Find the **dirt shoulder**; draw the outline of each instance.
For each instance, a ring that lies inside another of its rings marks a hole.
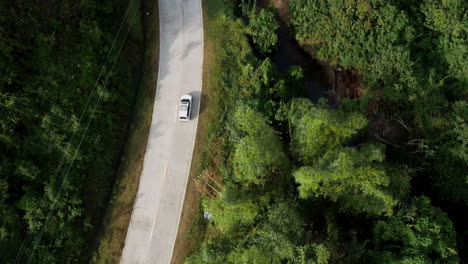
[[[131,217],[134,202],[139,184],[139,178],[141,173],[152,115],[153,105],[155,96],[159,62],[159,30],[158,1],[144,0],[142,4],[142,19],[145,42],[144,45],[144,57],[142,69],[142,76],[140,84],[134,84],[139,89],[135,103],[133,116],[130,127],[128,138],[121,161],[117,178],[101,232],[99,236],[97,249],[93,253],[90,263],[96,264],[107,263],[118,263],[122,252],[128,227]]]

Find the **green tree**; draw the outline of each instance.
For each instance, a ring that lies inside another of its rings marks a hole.
[[[308,243],[307,234],[304,228],[305,226],[305,221],[299,210],[297,205],[290,201],[276,201],[268,210],[267,215],[262,226],[258,229],[257,236],[254,238],[255,244],[267,249],[268,252],[272,252],[279,259],[292,259],[294,253],[297,253],[297,248]]]
[[[261,114],[244,105],[240,105],[233,115],[233,122],[236,129],[236,134],[240,134],[241,138],[236,143],[234,147],[234,152],[232,160],[234,171],[234,180],[246,186],[253,184],[264,184],[267,179],[275,175],[280,175],[288,164],[286,155],[282,151],[281,142],[273,129],[268,125],[265,117]]]
[[[355,211],[373,214],[380,214],[385,213],[391,215],[394,207],[402,197],[397,195],[389,190],[392,181],[398,182],[399,191],[405,195],[409,190],[409,178],[403,170],[399,170],[400,175],[393,177],[387,173],[386,166],[391,166],[384,163],[385,157],[382,145],[367,144],[358,149],[346,147],[328,153],[323,159],[319,159],[313,166],[306,166],[299,169],[293,174],[296,181],[300,186],[298,188],[300,197],[304,199],[311,197],[324,197],[339,202],[343,209],[351,212]]]
[[[430,200],[426,197],[423,196],[414,198],[410,206],[400,209],[397,214],[384,221],[379,221],[374,229],[374,238],[375,250],[370,253],[373,260],[378,263],[458,263],[458,258],[456,248],[456,237],[454,228],[451,222],[443,211],[430,205]]]
[[[335,110],[329,109],[325,104],[321,103],[317,105],[312,104],[309,100],[303,98],[292,100],[289,105],[283,105],[276,117],[281,120],[288,119],[291,136],[291,150],[294,156],[300,161],[306,164],[312,164],[315,159],[321,157],[335,148],[345,143],[358,133],[358,131],[366,126],[367,122],[366,118],[362,115],[354,112],[347,112],[340,110]]]
[[[235,247],[227,257],[228,263],[236,264],[247,263],[273,263],[312,264],[321,264],[328,263],[330,256],[328,249],[324,245],[310,243],[311,239],[311,235],[305,229],[305,224],[303,216],[301,216],[298,205],[290,201],[284,201],[278,200],[269,208],[259,224],[248,232],[246,236],[241,236]]]
[[[197,253],[190,256],[186,259],[184,263],[189,264],[226,264],[226,258],[233,246],[233,244],[237,241],[230,237],[221,234],[212,238],[207,238],[202,244],[200,248]]]
[[[459,201],[463,201],[468,204],[468,124],[468,103],[464,101],[457,101],[452,106],[452,110],[448,117],[447,127],[440,134],[439,141],[440,148],[438,150],[439,154],[432,164],[437,173],[434,177],[436,188],[443,198],[447,200]]]
[[[220,197],[212,199],[203,199],[203,206],[204,210],[212,214],[211,220],[215,223],[216,227],[227,233],[234,233],[240,229],[248,227],[254,224],[268,201],[268,197],[257,195],[240,190],[230,189],[226,189],[220,193]]]
[[[343,66],[347,69],[356,68],[362,73],[365,81],[372,87],[379,86],[383,80],[389,86],[388,93],[400,98],[404,96],[400,90],[408,88],[400,84],[412,75],[411,67],[412,63],[409,47],[414,38],[414,30],[406,13],[400,10],[394,1],[381,1],[332,0],[328,1],[312,0],[291,0],[290,9],[294,18],[291,22],[294,27],[298,40],[313,47],[316,55],[321,60],[330,61],[334,64]]]
[[[269,57],[262,61],[253,60],[242,65],[242,74],[239,80],[241,88],[241,95],[245,104],[247,104],[256,110],[263,113],[268,117],[272,117],[276,111],[278,103],[278,101],[289,96],[289,93],[287,89],[285,78],[277,70],[273,62]]]
[[[254,264],[270,263],[273,264],[282,264],[281,259],[272,252],[265,248],[259,247],[255,245],[249,246],[251,247],[240,249],[235,250],[228,256],[228,263],[237,264],[251,263]]]
[[[466,1],[460,0],[453,0],[449,2],[445,1],[427,0],[421,2],[420,9],[424,16],[424,26],[436,32],[433,36],[432,40],[435,44],[435,54],[444,59],[444,64],[448,65],[448,69],[447,74],[454,77],[460,81],[462,91],[467,91],[468,79],[468,51],[467,47],[468,31],[468,18],[466,14],[467,6]]]
[[[132,102],[137,90],[124,88],[139,82],[138,71],[142,48],[137,28],[132,28],[130,36],[124,44],[113,72],[109,73],[109,64],[96,85],[97,91],[92,93],[102,65],[105,61],[126,6],[123,2],[117,5],[111,1],[75,1],[65,0],[58,2],[4,2],[0,4],[0,91],[0,263],[12,263],[27,233],[31,232],[31,237],[41,237],[39,241],[29,240],[21,263],[32,254],[32,243],[37,246],[31,263],[77,263],[89,258],[90,226],[97,227],[102,210],[114,176],[127,130],[127,123],[130,118]],[[86,122],[90,116],[89,106],[85,111],[80,124],[78,120],[91,94],[90,106],[94,105],[98,95],[104,95],[89,125],[86,135],[76,156],[76,162],[68,169],[79,138],[84,132]],[[110,63],[116,61],[116,48],[124,40],[119,37],[111,53]],[[99,194],[87,186],[91,183],[100,185]],[[101,77],[111,75],[108,83]],[[128,20],[124,25],[125,29],[130,26]],[[133,5],[131,10],[140,10]],[[129,57],[129,46],[133,47]]]
[[[260,20],[260,9],[253,9],[257,1],[243,0],[238,11],[235,3],[229,1],[230,13],[220,15],[216,25],[209,27],[208,34],[214,42],[214,65],[209,84],[214,92],[212,125],[208,134],[212,142],[220,142],[221,147],[209,145],[209,165],[224,176],[226,188],[218,199],[207,201],[205,208],[215,212],[201,248],[189,258],[188,263],[364,263],[452,263],[456,261],[454,231],[443,212],[426,205],[406,207],[404,202],[410,188],[410,175],[416,174],[417,180],[435,179],[433,183],[413,186],[415,192],[434,193],[432,188],[438,188],[441,198],[458,201],[466,199],[466,84],[466,1],[458,0],[451,1],[428,0],[421,1],[289,0],[293,31],[303,48],[314,57],[332,65],[355,70],[362,78],[364,96],[332,109],[323,102],[315,104],[304,98],[285,101],[299,95],[303,74],[299,67],[292,68],[287,76],[278,73],[272,60],[264,57],[274,49],[276,25],[264,23],[275,16],[267,15]],[[409,140],[396,147],[365,143],[367,119],[374,124],[376,116],[401,121]],[[276,181],[278,175],[288,175],[279,164],[288,153],[298,167],[293,176]],[[369,228],[376,225],[374,242],[369,244]],[[308,198],[293,201],[297,184],[299,196]],[[258,53],[253,52],[248,40],[249,34]],[[389,219],[381,215],[394,215],[395,206],[402,209]],[[281,151],[285,145],[290,147],[290,153]],[[274,113],[277,122],[269,122]],[[234,14],[245,14],[240,20]],[[461,238],[459,249],[465,248]],[[247,25],[242,24],[247,15]]]
[[[247,27],[247,31],[252,37],[254,43],[258,46],[259,50],[263,53],[267,53],[272,52],[277,45],[278,41],[278,37],[275,31],[279,28],[279,24],[276,18],[276,9],[272,6],[267,7],[269,8],[264,8],[259,11],[255,6],[249,14],[249,23]]]

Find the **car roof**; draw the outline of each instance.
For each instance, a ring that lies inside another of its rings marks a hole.
[[[192,96],[187,94],[188,95],[183,95],[181,98],[181,100],[185,99],[192,100]]]

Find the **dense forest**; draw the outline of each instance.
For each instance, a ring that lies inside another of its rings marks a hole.
[[[97,1],[93,0],[75,1],[70,0],[52,1],[8,1],[0,1],[0,238],[0,263],[84,263],[88,262],[112,188],[125,139],[138,85],[143,43],[140,22],[140,1]]]
[[[209,23],[205,25],[213,60],[207,84],[210,88],[212,100],[201,174],[196,180],[198,190],[202,195],[201,207],[207,220],[202,219],[203,227],[201,242],[185,263],[302,263],[458,263],[467,261],[468,164],[467,147],[468,27],[467,2],[462,0],[387,1],[383,0],[276,0],[268,8],[253,0],[232,1],[204,1]],[[305,71],[297,65],[284,72],[278,70],[273,57],[279,41],[277,33],[281,23],[287,23],[300,47],[314,59],[334,69],[356,77],[358,83],[346,88],[355,90],[337,101],[324,96],[320,100],[309,101],[302,81]],[[286,11],[275,8],[287,2]]]

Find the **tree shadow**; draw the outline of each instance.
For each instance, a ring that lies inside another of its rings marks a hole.
[[[197,40],[198,41],[191,41],[187,46],[183,52],[182,57],[183,58],[184,58],[189,54],[191,50],[201,45],[201,41]]]

